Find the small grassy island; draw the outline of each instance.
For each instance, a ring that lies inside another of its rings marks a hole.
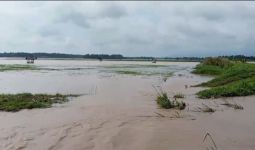
[[[202,83],[196,86],[210,87],[209,89],[203,90],[197,93],[198,97],[203,99],[210,98],[228,97],[241,96],[246,96],[255,94],[255,64],[248,63],[241,61],[231,61],[227,59],[218,57],[216,58],[208,58],[203,61],[203,62],[196,66],[193,72],[193,73],[198,74],[207,75],[211,75],[215,76],[215,78],[207,82]]]
[[[47,108],[52,106],[52,104],[57,103],[61,103],[66,102],[68,101],[68,97],[74,97],[78,95],[66,95],[56,94],[52,95],[42,94],[20,93],[22,94],[0,94],[0,111],[14,111],[12,112],[18,111],[22,109],[44,108]]]
[[[11,71],[26,70],[33,70],[38,69],[36,67],[32,65],[28,65],[16,64],[0,64],[0,72],[7,71]]]

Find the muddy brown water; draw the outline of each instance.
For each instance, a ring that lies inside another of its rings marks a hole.
[[[163,81],[161,76],[139,76],[123,75],[105,71],[103,66],[116,65],[151,65],[151,62],[129,62],[105,61],[101,62],[93,61],[59,60],[37,60],[35,65],[41,67],[48,68],[48,70],[16,71],[0,72],[0,91],[3,93],[18,93],[22,92],[45,93],[84,94],[82,96],[72,99],[67,103],[44,109],[23,110],[15,113],[4,112],[0,112],[0,150],[100,150],[132,150],[136,149],[143,150],[203,150],[214,145],[208,137],[203,143],[203,138],[208,131],[219,149],[224,150],[250,150],[255,149],[255,118],[253,114],[255,113],[255,96],[232,98],[226,100],[240,104],[245,108],[242,110],[238,110],[220,105],[225,102],[223,99],[211,100],[198,100],[194,94],[202,88],[189,87],[208,80],[212,77],[200,76],[189,73],[197,63],[165,62],[158,62],[157,64],[169,66],[164,69],[172,69],[174,75],[168,78],[166,82]],[[160,109],[155,102],[156,94],[154,87],[160,87],[171,96],[177,93],[182,93],[186,96],[183,100],[188,104],[185,110],[181,111]],[[213,113],[198,112],[198,108],[207,105],[217,110]],[[21,64],[25,62],[24,60],[0,60],[0,64]],[[184,87],[188,84],[188,88]]]

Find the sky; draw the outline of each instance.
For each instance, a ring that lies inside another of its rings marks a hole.
[[[255,2],[250,1],[246,2],[237,2],[187,1],[178,2],[176,1],[165,1],[161,2],[151,1],[131,1],[127,2],[123,1],[115,2],[108,1],[82,2],[77,1],[73,2],[50,1],[42,2],[32,2],[18,1],[14,2],[0,1],[0,52],[39,52],[81,54],[93,53],[96,54],[121,54],[125,56],[146,56],[169,57],[196,56],[207,56],[234,55],[238,54],[255,56]]]

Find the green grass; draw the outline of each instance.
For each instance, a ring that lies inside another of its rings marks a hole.
[[[32,70],[36,69],[36,67],[32,65],[28,65],[14,64],[1,64],[0,67],[0,72],[5,71],[20,70]]]
[[[159,95],[158,94],[157,101],[158,105],[161,107],[166,109],[175,108],[182,110],[185,109],[186,105],[185,103],[181,101],[173,100],[171,101],[167,95],[167,93],[163,93]]]
[[[222,86],[214,87],[209,89],[203,90],[197,93],[198,97],[203,99],[212,98],[229,97],[239,96],[243,96],[254,95],[255,93],[255,78],[251,78],[251,79],[242,80],[224,85]]]
[[[142,73],[137,71],[123,70],[115,70],[116,73],[121,74],[134,75],[144,75]]]
[[[43,108],[47,108],[52,106],[52,104],[57,103],[62,103],[68,101],[68,97],[72,97],[77,96],[79,95],[65,95],[57,94],[53,95],[41,94],[22,93],[20,94],[1,94],[0,97],[0,110],[3,111],[14,111],[12,112],[18,111],[24,109]]]
[[[203,86],[214,87],[215,87],[238,81],[246,79],[253,77],[255,77],[255,64],[249,64],[244,63],[240,64],[235,64],[235,65],[225,69],[226,70],[222,71],[222,74],[217,77],[213,79],[208,82],[200,84]]]
[[[166,69],[170,66],[165,65],[147,64],[126,64],[128,65],[122,64],[124,65],[113,65],[105,66],[101,67],[107,70],[103,70],[103,71],[115,73],[120,74],[132,75],[147,76],[158,76],[169,77],[173,75],[173,73],[172,71],[168,71],[168,69]]]
[[[203,99],[208,98],[230,97],[239,96],[243,96],[254,95],[255,93],[255,64],[242,63],[238,62],[231,62],[230,65],[225,65],[219,66],[213,65],[209,65],[202,63],[197,66],[193,72],[201,74],[216,75],[217,75],[215,78],[207,82],[202,83],[197,86],[199,86],[212,87],[209,89],[203,90],[197,93],[198,97]],[[211,71],[213,70],[218,70],[216,71]]]
[[[203,64],[206,65],[217,66],[222,68],[226,67],[230,67],[231,66],[236,62],[232,61],[228,60],[230,59],[219,57],[210,57],[206,58],[204,61],[203,59]]]
[[[196,69],[191,72],[195,74],[210,75],[220,75],[224,70],[225,69],[218,66],[206,65],[200,64],[198,65],[194,68]]]
[[[113,68],[111,69],[118,68],[116,69],[121,68],[119,69],[128,68],[150,68],[165,67],[169,67],[165,65],[158,65],[154,64],[156,65],[150,64],[143,64],[145,65],[141,64],[131,64],[123,65],[125,64],[121,65],[112,65],[102,67],[104,68],[111,68],[109,69]]]
[[[162,75],[162,76],[167,78],[172,76],[173,74],[173,72],[162,72],[164,73],[158,72],[145,71],[129,70],[115,70],[117,69],[113,70],[113,72],[119,74],[134,75],[150,76],[157,76]]]

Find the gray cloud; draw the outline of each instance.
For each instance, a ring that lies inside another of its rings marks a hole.
[[[124,7],[121,7],[123,6],[112,4],[114,5],[110,5],[103,8],[102,11],[100,11],[99,15],[102,17],[115,18],[119,18],[124,16],[128,14],[127,13]]]
[[[39,2],[0,2],[0,19],[1,23],[0,30],[0,51],[25,51],[34,52],[38,51],[72,53],[121,53],[128,56],[136,56],[140,55],[149,56],[196,56],[215,55],[238,54],[255,55],[255,46],[254,42],[255,36],[255,32],[253,29],[255,25],[255,2]]]
[[[83,27],[81,28],[86,28],[90,27],[90,26],[87,20],[86,16],[85,16],[81,13],[74,10],[71,11],[62,15],[58,18],[57,19],[56,21],[62,23],[66,23],[71,22],[78,26]]]

